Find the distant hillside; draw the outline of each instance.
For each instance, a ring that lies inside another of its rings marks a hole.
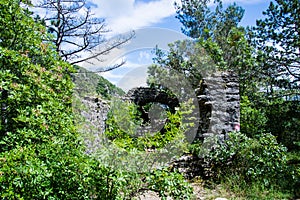
[[[99,95],[103,98],[106,99],[110,99],[111,96],[121,96],[126,93],[122,90],[123,89],[117,87],[106,79],[101,76],[86,69],[78,66],[74,66],[77,71],[78,72],[73,74],[73,81],[75,84],[75,93],[82,97],[85,96],[94,96]]]

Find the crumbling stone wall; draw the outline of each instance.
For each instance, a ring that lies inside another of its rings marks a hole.
[[[200,111],[199,122],[199,127],[196,139],[203,140],[208,137],[216,136],[222,140],[226,137],[227,133],[237,130],[239,130],[240,116],[240,102],[238,76],[231,72],[219,72],[203,79],[203,92],[197,96]],[[99,134],[103,133],[105,128],[105,122],[109,108],[109,103],[98,98],[94,97],[85,97],[80,99],[85,108],[81,110],[81,115],[85,118],[88,123],[83,127],[83,131],[93,140],[87,139],[86,142],[91,152],[93,148],[97,148],[97,143],[100,139]],[[164,92],[155,89],[144,87],[131,89],[123,99],[124,100],[129,100],[140,106],[155,102],[167,105],[172,111],[179,105],[178,98],[170,97]],[[187,178],[192,178],[195,176],[209,176],[209,164],[203,158],[192,155],[185,155],[173,162],[172,166],[185,174]]]
[[[92,97],[86,96],[88,97],[81,97],[76,98],[73,106],[75,111],[79,114],[76,122],[87,147],[87,153],[92,153],[95,149],[100,148],[100,140],[102,139],[101,135],[105,130],[105,120],[107,119],[107,115],[109,111],[110,107],[108,102],[100,98],[96,97]]]
[[[204,88],[203,93],[197,96],[200,111],[198,132],[195,139],[203,141],[207,138],[216,136],[220,141],[224,140],[229,132],[238,131],[240,124],[240,107],[239,84],[237,75],[231,72],[218,72],[208,77],[204,78],[202,87]],[[196,176],[207,177],[213,176],[211,169],[210,162],[204,159],[204,157],[200,155],[184,155],[178,159],[171,162],[170,165],[184,174],[186,178],[191,179]],[[151,102],[156,102],[165,103],[170,106],[178,106],[178,102],[174,98],[168,99],[168,96],[152,89],[148,88],[135,88],[128,93],[127,96],[131,101],[141,106]]]
[[[227,133],[234,131],[239,129],[240,121],[240,103],[239,88],[238,77],[232,72],[218,72],[204,79],[204,84],[206,88],[203,94],[198,96],[200,111],[201,118],[200,119],[200,126],[205,128],[201,130],[199,137],[209,137],[214,135],[218,135],[223,140]]]
[[[240,121],[239,88],[238,78],[233,72],[218,72],[204,79],[203,83],[205,88],[203,94],[199,95],[197,98],[199,105],[200,114],[199,119],[199,126],[196,138],[202,140],[207,137],[218,136],[222,141],[226,136],[226,134],[238,129]],[[166,105],[173,110],[180,105],[177,97],[171,97],[164,92],[153,88],[141,87],[139,88],[134,88],[128,92],[124,99],[125,100],[129,100],[141,107],[149,103],[157,102]],[[141,114],[146,118],[145,113]],[[139,110],[143,112],[143,108]]]

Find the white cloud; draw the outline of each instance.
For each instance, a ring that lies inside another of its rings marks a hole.
[[[98,74],[100,75],[106,78],[106,79],[110,79],[111,80],[112,79],[116,81],[121,79],[121,78],[124,76],[120,74],[116,74],[111,71],[106,72],[100,73]],[[114,84],[116,83],[115,81]]]
[[[149,65],[143,65],[131,62],[129,62],[120,68],[121,69],[105,72],[100,74],[100,75],[109,80],[114,84],[126,91],[134,87],[146,86],[147,73],[147,69]]]
[[[117,86],[121,88],[125,91],[127,92],[129,90],[136,87],[142,87],[147,86],[146,82],[147,78],[147,73],[148,65],[142,65],[132,69],[123,75],[123,77],[117,82],[116,83]]]
[[[93,10],[96,16],[105,18],[109,29],[111,29],[113,33],[123,33],[132,30],[153,25],[159,22],[164,18],[168,17],[176,13],[175,11],[172,0],[162,0],[146,2],[141,2],[137,3],[133,0],[93,0],[93,3],[98,6]]]
[[[139,84],[144,85],[146,81],[146,75],[145,77],[146,70],[137,70],[144,66],[148,66],[152,64],[153,50],[157,44],[160,49],[164,50],[168,49],[167,44],[181,39],[186,39],[187,37],[181,33],[173,30],[160,28],[144,28],[136,31],[136,37],[130,41],[127,45],[125,45],[121,48],[112,50],[109,54],[103,57],[103,61],[99,62],[95,60],[92,64],[85,62],[80,65],[90,70],[95,71],[98,69],[109,66],[113,66],[121,60],[125,60],[126,62],[123,66],[119,68],[112,71],[101,73],[102,77],[103,76],[113,83],[119,85],[122,89],[126,90],[130,88],[130,84],[136,86]],[[133,71],[130,76],[130,71]]]
[[[140,51],[139,53],[138,62],[141,62],[139,63],[146,61],[151,62],[152,60],[153,55],[150,53],[146,51]]]
[[[148,27],[160,22],[163,18],[169,17],[175,14],[174,1],[180,4],[180,0],[158,0],[146,2],[131,0],[89,0],[98,7],[92,7],[95,14],[99,17],[105,18],[109,29],[115,34],[120,34],[132,30],[134,30],[145,27]],[[254,4],[263,2],[266,0],[223,0],[223,4],[231,3],[235,2],[245,4]]]

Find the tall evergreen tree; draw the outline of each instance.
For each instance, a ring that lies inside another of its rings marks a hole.
[[[260,78],[261,87],[264,92],[266,100],[264,104],[266,106],[265,110],[268,119],[266,129],[270,132],[278,137],[278,139],[290,148],[296,148],[295,144],[300,141],[300,85],[300,26],[300,4],[299,0],[277,0],[271,2],[267,10],[264,12],[265,18],[257,21],[257,24],[254,28],[254,37],[252,41],[256,46],[257,50],[258,70]]]
[[[269,95],[276,97],[277,95],[289,98],[296,98],[300,93],[299,89],[300,85],[300,14],[300,4],[299,0],[276,0],[275,3],[271,2],[267,10],[264,12],[265,18],[257,21],[257,25],[254,29],[255,33],[255,39],[253,40],[259,52],[258,58],[261,59],[262,77],[264,78],[267,85],[267,91]]]
[[[253,56],[254,49],[249,43],[247,36],[247,30],[243,27],[239,26],[239,23],[243,17],[244,13],[244,9],[236,4],[232,4],[224,8],[221,0],[211,1],[213,0],[182,0],[180,4],[175,4],[177,11],[177,17],[183,25],[182,30],[186,35],[198,41],[219,68],[233,70],[239,75],[241,84],[241,90],[242,94],[249,93],[245,86],[251,84],[251,79],[250,77],[255,75],[254,70],[254,60]],[[210,3],[214,3],[214,11],[209,5]],[[256,87],[254,85],[251,90]]]

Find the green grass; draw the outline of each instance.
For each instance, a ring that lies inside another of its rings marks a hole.
[[[227,177],[223,177],[221,182],[220,184],[223,189],[223,191],[230,191],[227,193],[231,193],[235,195],[234,196],[229,198],[230,199],[255,199],[259,200],[264,199],[262,200],[281,199],[293,199],[294,195],[292,191],[290,190],[285,190],[275,184],[273,186],[271,183],[270,187],[266,188],[263,183],[262,183],[258,181],[249,183],[242,179],[241,176],[232,174],[228,174],[228,176]]]

